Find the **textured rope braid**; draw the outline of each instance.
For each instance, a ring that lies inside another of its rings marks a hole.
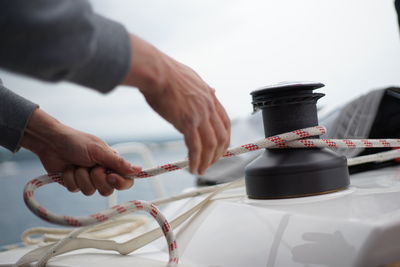
[[[112,240],[102,240],[78,237],[82,234],[98,229],[98,227],[105,227],[108,222],[98,225],[94,225],[78,228],[69,232],[68,236],[56,243],[38,247],[30,251],[18,260],[14,267],[24,266],[37,261],[36,267],[40,266],[44,266],[47,261],[52,257],[80,249],[87,248],[95,248],[103,250],[108,250],[115,251],[123,255],[126,255],[146,245],[159,238],[163,235],[161,229],[157,228],[153,229],[122,243],[118,243]],[[166,198],[159,199],[152,202],[155,205],[162,205],[183,199],[196,197],[205,194],[209,194],[204,199],[175,218],[170,223],[172,229],[174,229],[189,219],[190,217],[204,209],[218,194],[226,190],[244,186],[244,179],[240,179],[226,184],[216,185],[198,189],[178,195]]]
[[[284,145],[288,142],[303,138],[322,135],[326,133],[326,129],[321,126],[315,126],[278,135],[265,138],[255,142],[243,145],[230,149],[221,157],[226,158],[245,153],[252,151],[258,150],[263,148],[280,147],[287,147]],[[181,169],[186,168],[189,164],[189,160],[182,160],[152,168],[142,171],[135,175],[125,177],[130,179],[139,178],[145,178],[158,175],[164,173]]]
[[[317,148],[315,147],[324,148],[367,148],[390,147],[400,147],[400,139],[302,139],[314,136],[322,135],[326,133],[326,129],[321,126],[316,126],[286,133],[262,139],[253,143],[242,145],[228,150],[222,157],[225,158],[265,148]],[[125,177],[130,179],[139,178],[145,178],[176,170],[182,169],[188,166],[189,162],[188,160],[182,160],[152,168],[142,171],[135,175]]]
[[[46,184],[57,182],[63,185],[62,174],[55,175],[44,175],[32,180],[25,186],[24,193],[24,199],[26,204],[33,213],[46,221],[61,225],[78,227],[101,223],[115,217],[132,212],[143,210],[149,213],[158,223],[167,241],[169,253],[169,260],[168,267],[176,266],[178,262],[178,252],[175,237],[170,225],[154,204],[144,201],[135,200],[124,203],[103,211],[87,216],[74,217],[61,215],[50,212],[38,203],[34,198],[34,191],[38,188]],[[326,129],[321,126],[315,126],[278,135],[262,139],[256,142],[239,146],[228,150],[222,157],[229,157],[265,148],[313,148],[318,147],[341,148],[358,148],[362,147],[366,148],[381,147],[400,147],[400,139],[309,139],[309,137],[322,135],[326,133]],[[130,179],[139,178],[145,178],[180,169],[187,167],[189,162],[188,159],[145,170],[136,175],[125,177]],[[392,153],[388,156],[382,157],[382,159],[386,159],[398,157],[400,153]],[[39,262],[43,265],[52,256],[47,254],[46,258]],[[369,162],[375,158],[368,158]],[[360,163],[361,161],[355,163]]]
[[[142,210],[147,212],[156,220],[163,232],[168,244],[169,252],[169,262],[167,266],[176,266],[178,262],[178,255],[175,235],[171,229],[170,224],[154,204],[144,201],[133,200],[113,207],[104,211],[87,216],[76,217],[60,215],[50,212],[42,206],[32,197],[35,190],[44,185],[56,182],[63,184],[62,176],[58,174],[56,175],[44,175],[32,180],[25,186],[24,193],[24,198],[25,202],[31,211],[42,219],[56,224],[77,227],[93,225],[109,220],[109,219],[118,217],[128,213]]]
[[[104,223],[98,224],[94,226],[88,231],[84,235],[85,238],[102,239],[106,239],[125,234],[131,233],[136,230],[142,227],[148,223],[148,217],[143,215],[134,215],[136,216],[122,217],[117,219],[109,220]],[[39,227],[35,227],[26,230],[22,233],[21,238],[24,244],[29,245],[34,245],[38,244],[42,245],[52,243],[60,240],[66,237],[71,233],[72,229],[61,228]]]

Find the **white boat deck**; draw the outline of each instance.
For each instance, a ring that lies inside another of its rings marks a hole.
[[[176,230],[179,251],[181,259],[179,266],[209,267],[276,266],[380,266],[400,261],[400,166],[351,175],[351,188],[344,191],[323,195],[309,197],[274,200],[253,200],[246,197],[244,188],[233,189],[219,195],[206,209]],[[72,267],[85,266],[89,267],[130,266],[165,266],[168,258],[165,248],[165,240],[161,238],[155,242],[127,256],[121,256],[116,253],[90,249],[80,250],[50,259],[48,267]],[[169,206],[164,213],[170,220],[202,199],[202,196],[186,200],[182,200]],[[0,253],[0,266],[10,266],[33,247],[27,247]]]

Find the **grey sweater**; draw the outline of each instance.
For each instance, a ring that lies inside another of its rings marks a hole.
[[[129,35],[123,26],[94,13],[89,3],[85,0],[37,0],[33,1],[19,0],[0,0],[0,36],[2,36],[0,43],[0,68],[46,81],[68,81],[106,93],[122,82],[130,68],[130,46]],[[0,84],[0,145],[15,153],[18,149],[21,137],[31,114],[37,105],[13,93]]]

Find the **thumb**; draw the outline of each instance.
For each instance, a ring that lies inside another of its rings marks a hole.
[[[128,175],[135,174],[141,171],[141,167],[139,166],[134,165],[130,163],[124,159],[118,154],[113,150],[109,148],[100,155],[97,155],[97,157],[96,162],[100,165],[104,167],[108,168],[123,176]]]

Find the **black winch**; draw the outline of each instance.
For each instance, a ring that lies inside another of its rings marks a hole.
[[[328,149],[314,148],[303,149],[299,148],[289,148],[287,149],[267,149],[256,159],[246,166],[245,177],[247,194],[250,198],[259,199],[299,197],[327,193],[345,189],[349,186],[349,175],[345,156],[340,156]],[[267,137],[299,129],[318,125],[316,101],[325,95],[321,93],[314,93],[313,90],[325,86],[321,83],[302,82],[300,83],[284,83],[265,87],[252,92],[254,110],[262,109],[265,136]]]

